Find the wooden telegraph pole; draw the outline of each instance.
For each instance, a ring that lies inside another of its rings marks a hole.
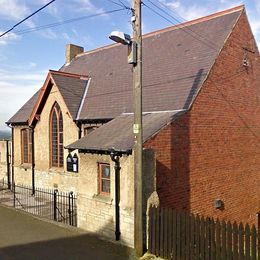
[[[143,144],[142,121],[142,36],[141,13],[141,0],[133,0],[133,14],[132,18],[133,34],[133,42],[136,43],[137,50],[137,62],[133,66],[133,79],[134,111],[134,120],[133,131],[135,140],[134,151],[135,175],[135,184],[134,182],[135,190],[135,197],[134,224],[134,245],[136,252],[138,256],[143,256],[143,198],[142,183],[143,185],[142,176],[143,172],[142,170]]]

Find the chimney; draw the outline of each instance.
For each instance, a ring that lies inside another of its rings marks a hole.
[[[66,47],[66,64],[69,64],[73,58],[74,58],[79,54],[83,52],[84,52],[84,48],[83,47],[71,44],[67,44]]]

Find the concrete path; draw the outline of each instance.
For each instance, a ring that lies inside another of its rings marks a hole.
[[[76,228],[70,227],[65,227],[54,223],[41,220],[30,215],[13,209],[2,206],[0,206],[0,259],[3,260],[54,260],[79,260],[83,259],[104,260],[116,260],[135,259],[132,250],[126,247],[99,239],[99,238],[85,233]]]

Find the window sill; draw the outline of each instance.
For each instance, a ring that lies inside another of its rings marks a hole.
[[[93,197],[94,200],[105,203],[111,205],[112,205],[112,203],[113,199],[109,196],[107,196],[99,194],[94,194]]]
[[[25,170],[31,169],[32,167],[33,166],[29,163],[24,163],[19,166],[19,167]]]
[[[62,166],[61,168],[57,167],[51,167],[49,170],[49,171],[57,173],[65,173],[64,169]]]
[[[49,172],[55,174],[65,175],[67,176],[78,177],[79,175],[79,173],[74,172],[70,172],[66,171],[62,168],[58,168],[52,167],[53,168],[49,168]]]

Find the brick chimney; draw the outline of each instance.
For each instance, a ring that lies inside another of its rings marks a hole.
[[[71,44],[67,44],[66,47],[66,64],[70,63],[72,59],[78,55],[79,54],[83,52],[84,52],[84,48],[83,47]]]

